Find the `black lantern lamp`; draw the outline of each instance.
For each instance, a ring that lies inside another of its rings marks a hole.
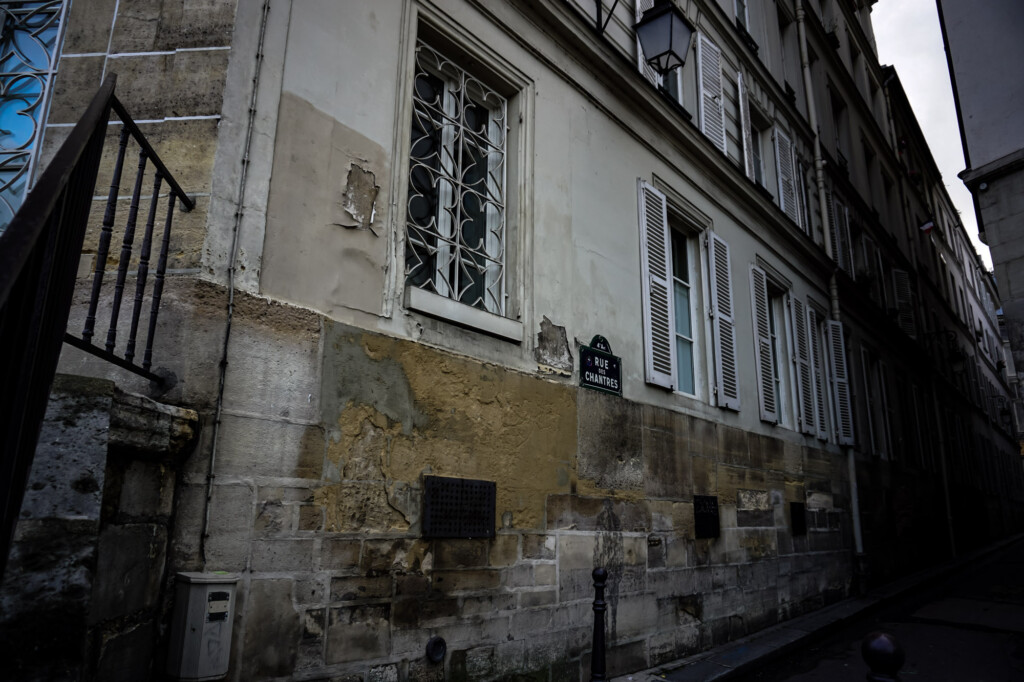
[[[635,27],[636,33],[647,62],[657,73],[664,75],[684,64],[694,32],[694,27],[670,0],[657,0],[652,8],[644,12],[640,20]]]

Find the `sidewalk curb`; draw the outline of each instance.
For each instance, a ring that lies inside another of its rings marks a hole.
[[[704,652],[645,670],[612,678],[611,682],[704,682],[732,680],[750,672],[755,666],[769,662],[813,641],[823,638],[856,619],[865,616],[902,597],[924,589],[1006,547],[1024,539],[1024,534],[1017,534],[932,568],[918,572],[870,590],[864,595],[853,597],[804,615],[777,624],[755,633]]]

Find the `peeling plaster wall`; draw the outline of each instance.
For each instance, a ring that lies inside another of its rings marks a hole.
[[[591,630],[592,568],[609,566],[609,664],[612,672],[637,669],[696,652],[839,598],[848,592],[850,571],[845,462],[835,455],[574,386],[571,378],[527,374],[417,343],[355,328],[291,306],[239,294],[213,496],[206,569],[242,573],[231,679],[252,680],[315,674],[343,679],[484,680],[536,672],[572,680],[586,673]],[[496,536],[489,540],[428,540],[421,538],[422,477],[426,474],[488,479],[496,482]],[[171,555],[175,570],[203,569],[195,542],[202,520],[208,442],[185,465]],[[716,540],[694,540],[693,494],[719,496],[723,534]],[[809,533],[793,538],[788,515],[790,501],[808,502]],[[431,633],[445,637],[450,653],[440,666],[427,663],[422,650]]]
[[[270,191],[261,288],[263,294],[317,308],[332,317],[346,317],[351,310],[380,315],[385,291],[386,213],[375,208],[388,202],[388,192],[350,185],[349,178],[366,183],[365,174],[386,178],[388,167],[384,149],[288,91],[282,95],[275,159],[274,178]],[[353,230],[352,201],[360,205],[354,210],[360,215]]]

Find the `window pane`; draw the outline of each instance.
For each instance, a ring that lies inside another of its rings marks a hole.
[[[677,374],[677,390],[684,393],[695,394],[693,371],[693,347],[692,342],[676,336]]]
[[[489,112],[483,107],[470,102],[464,113],[466,126],[461,133],[462,157],[460,161],[462,172],[460,191],[459,239],[460,269],[457,280],[459,287],[458,298],[461,302],[477,307],[483,307],[485,287],[484,277],[487,267],[485,248],[487,224],[486,208],[487,194],[487,153],[485,147]]]
[[[675,328],[676,333],[685,337],[692,340],[692,335],[690,313],[690,294],[689,287],[677,281],[674,284]]]
[[[416,93],[412,123],[410,173],[407,206],[408,211],[406,253],[406,269],[409,282],[417,286],[431,288],[436,268],[438,203],[439,199],[441,133],[442,129],[441,118],[443,90],[443,81],[433,75],[421,72],[416,75],[414,86]]]
[[[690,284],[689,265],[689,257],[687,245],[687,238],[678,233],[673,232],[672,237],[672,260],[673,276],[685,283]]]

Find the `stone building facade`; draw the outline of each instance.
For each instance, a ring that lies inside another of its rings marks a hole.
[[[580,680],[589,675],[593,568],[608,568],[609,669],[614,674],[656,666],[745,635],[1019,527],[1024,491],[1018,454],[999,410],[1007,387],[995,314],[996,288],[970,248],[894,73],[876,62],[868,4],[851,0],[679,3],[696,32],[685,66],[665,79],[644,67],[632,25],[651,2],[604,4],[608,26],[596,32],[593,1],[514,3],[484,0],[116,2],[72,3],[45,142],[50,150],[104,74],[118,72],[118,94],[199,206],[180,220],[156,349],[164,386],[153,386],[66,345],[60,372],[113,378],[122,390],[197,411],[202,427],[195,450],[174,470],[174,505],[164,581],[181,571],[229,571],[240,577],[229,680]],[[493,524],[484,538],[428,537],[424,519],[427,476],[494,483]],[[599,335],[621,363],[620,392],[581,387],[581,348]],[[162,670],[171,590],[166,590],[162,626],[152,629],[152,676]],[[448,643],[442,662],[429,662],[424,646],[435,635]]]

